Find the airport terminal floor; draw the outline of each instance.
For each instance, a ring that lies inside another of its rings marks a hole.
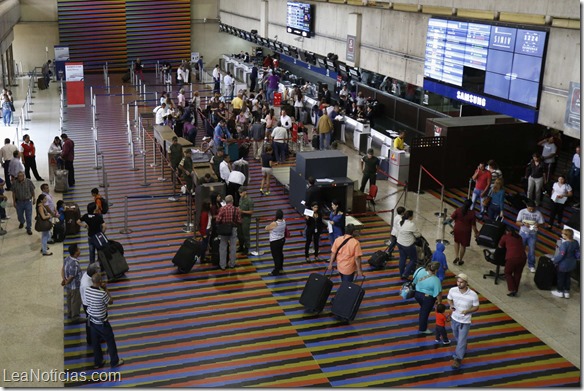
[[[397,268],[397,250],[384,270],[371,271],[366,262],[371,254],[384,248],[389,236],[390,209],[395,207],[401,192],[387,181],[377,181],[380,189],[375,213],[356,217],[361,222],[365,297],[355,320],[347,325],[331,315],[329,303],[320,315],[306,313],[297,300],[310,273],[324,271],[326,263],[305,263],[302,219],[289,204],[283,186],[274,182],[268,197],[259,193],[260,163],[250,158],[250,196],[255,201],[254,216],[259,217],[259,256],[238,256],[237,267],[223,271],[209,263],[197,264],[189,274],[178,274],[170,260],[184,239],[192,234],[181,231],[187,219],[185,197],[170,202],[172,183],[161,180],[160,158],[152,168],[152,128],[146,132],[146,165],[138,154],[134,172],[126,136],[126,106],[121,104],[120,87],[112,74],[111,97],[104,89],[101,75],[86,75],[86,107],[65,107],[64,131],[75,143],[75,187],[65,194],[52,193],[54,198],[78,203],[83,211],[91,198],[90,189],[104,183],[102,169],[107,171],[108,199],[112,204],[106,218],[108,236],[123,244],[130,269],[124,278],[107,284],[115,302],[108,309],[123,367],[93,371],[93,353],[85,341],[85,326],[67,323],[60,272],[67,245],[79,244],[83,270],[88,264],[87,230],[51,246],[52,257],[40,256],[40,234],[27,235],[19,226],[12,200],[8,204],[7,234],[0,237],[0,298],[2,313],[0,367],[5,368],[0,386],[49,387],[53,386],[244,387],[467,387],[535,387],[580,385],[581,337],[580,288],[573,283],[571,299],[558,298],[536,288],[533,275],[525,267],[518,297],[508,297],[505,282],[482,277],[495,267],[484,260],[481,248],[472,242],[463,266],[453,265],[453,238],[434,214],[441,207],[438,193],[407,193],[406,208],[414,210],[416,223],[432,247],[443,236],[452,243],[446,247],[449,270],[443,284],[444,293],[455,284],[455,274],[468,273],[470,287],[480,295],[480,309],[473,315],[467,353],[460,370],[450,368],[454,346],[436,345],[434,335],[419,335],[417,329],[419,306],[414,300],[405,301],[397,294],[402,283]],[[53,82],[47,90],[35,90],[25,132],[36,144],[40,175],[48,181],[47,150],[53,138],[59,134],[59,85]],[[263,228],[278,207],[284,211],[292,236],[285,243],[284,276],[269,276],[272,265],[267,236]],[[89,89],[90,85],[97,95],[97,118],[101,170],[96,171]],[[34,371],[65,371],[70,378],[15,380],[9,374]],[[537,254],[551,253],[560,230],[541,230]],[[349,156],[349,177],[360,180],[359,155],[342,144],[339,149]],[[449,212],[462,203],[466,189],[447,189],[445,199]],[[17,108],[21,107],[30,79],[21,78],[13,89]],[[0,127],[2,139],[16,137],[14,127]],[[322,258],[331,254],[327,239],[322,238]],[[514,221],[516,211],[507,206],[505,221]],[[126,195],[129,233],[123,234]],[[145,74],[147,86],[155,83],[154,74]],[[333,275],[333,296],[339,284],[338,274]],[[429,329],[435,329],[434,317],[431,313]],[[126,104],[138,97],[125,96]],[[34,181],[38,195],[41,181]],[[74,377],[83,372],[87,379]],[[139,135],[132,125],[134,139]],[[148,89],[162,91],[163,86]]]

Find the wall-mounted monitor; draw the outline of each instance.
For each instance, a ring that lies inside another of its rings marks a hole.
[[[318,67],[326,69],[326,63],[325,58],[320,57],[316,57],[317,62],[316,64]]]
[[[282,44],[278,42],[274,42],[275,50],[277,50],[279,52],[283,52],[283,48]]]
[[[499,113],[506,114],[530,122],[536,122],[540,96],[548,34],[548,30],[544,28],[499,23],[495,24],[477,23],[473,21],[455,19],[429,18],[425,54],[424,77],[424,88],[428,91],[433,92]]]
[[[276,50],[275,42],[271,40],[268,40],[268,47],[273,50]]]
[[[314,36],[314,6],[311,4],[293,1],[287,1],[287,15],[286,32],[308,38]]]
[[[332,60],[327,58],[326,60],[325,58],[326,67],[328,70],[336,72],[337,71],[336,62]]]
[[[353,79],[358,81],[361,79],[361,75],[360,71],[356,68],[348,66],[347,68],[349,72],[349,76]]]

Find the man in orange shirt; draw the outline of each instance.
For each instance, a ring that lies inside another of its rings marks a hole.
[[[337,264],[337,269],[341,277],[341,281],[353,282],[356,272],[358,277],[363,275],[361,264],[361,258],[363,254],[361,248],[359,240],[358,242],[359,233],[353,224],[348,224],[345,229],[345,235],[338,237],[333,244],[331,251],[332,255],[329,263],[328,270],[332,272],[333,264],[336,260]]]

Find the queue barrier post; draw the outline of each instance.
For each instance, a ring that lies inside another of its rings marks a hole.
[[[183,226],[183,227],[182,231],[186,233],[190,233],[194,232],[194,225],[192,219],[192,194],[191,195],[187,188],[187,221]]]
[[[448,224],[443,221],[443,222],[441,225],[441,237],[440,239],[436,239],[436,243],[443,243],[445,246],[450,244],[450,242],[444,238],[445,226]],[[446,218],[447,214],[447,208],[444,208],[444,219]]]
[[[146,163],[146,152],[145,150],[141,150],[141,152],[143,159],[143,181],[140,185],[140,186],[145,187],[147,187],[151,185],[151,184],[147,182]]]
[[[128,198],[126,195],[124,198],[124,227],[119,232],[122,234],[129,234],[133,232],[128,226]]]
[[[255,256],[260,256],[264,254],[264,252],[263,251],[259,251],[259,217],[256,217],[255,220],[256,224],[255,245],[255,251],[250,252],[250,255]]]

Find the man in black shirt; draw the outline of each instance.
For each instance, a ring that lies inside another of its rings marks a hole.
[[[372,148],[367,150],[367,155],[363,157],[361,162],[362,176],[360,191],[364,192],[367,181],[370,181],[370,186],[376,184],[376,178],[377,168],[379,165],[379,159],[373,155],[374,152]]]
[[[101,214],[95,214],[96,204],[93,202],[88,204],[87,209],[87,213],[82,216],[78,221],[77,219],[77,224],[88,229],[88,237],[89,253],[90,263],[95,262],[95,251],[96,247],[95,242],[95,235],[99,233],[105,233],[106,225]]]

